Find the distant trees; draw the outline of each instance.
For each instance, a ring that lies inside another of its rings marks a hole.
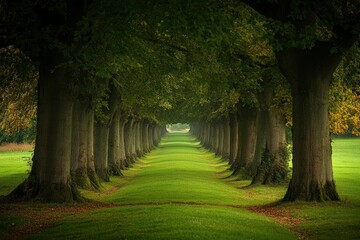
[[[8,47],[0,49],[0,109],[1,113],[0,118],[0,143],[5,142],[32,142],[35,140],[36,130],[36,89],[38,74],[32,61],[21,51],[13,46],[8,46]]]

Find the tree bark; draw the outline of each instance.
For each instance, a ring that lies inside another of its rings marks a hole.
[[[111,166],[109,166],[109,142],[110,128],[114,120],[115,115],[119,111],[119,107],[121,100],[121,96],[119,92],[114,83],[110,82],[109,85],[110,95],[109,93],[108,107],[103,107],[102,111],[105,116],[106,117],[100,116],[96,119],[94,139],[95,137],[95,141],[94,148],[95,165],[97,173],[100,178],[105,181],[109,181],[109,167],[112,167],[114,163],[112,162]],[[115,136],[117,133],[112,132],[113,136]],[[112,161],[116,160],[113,159],[114,155],[112,155]],[[110,140],[114,142],[114,137]],[[113,142],[110,143],[113,144]]]
[[[142,144],[144,148],[143,150],[145,154],[146,153],[150,151],[148,138],[149,138],[148,134],[149,124],[147,120],[144,120],[143,122],[143,126],[142,131],[143,129],[142,135],[143,137],[142,138],[143,144]]]
[[[96,173],[95,163],[94,152],[94,118],[95,120],[94,113],[95,115],[94,110],[89,111],[88,123],[87,144],[88,144],[87,149],[87,173],[92,185],[94,189],[98,190],[100,188],[100,184],[98,175]]]
[[[119,148],[120,154],[120,165],[122,170],[126,169],[126,158],[125,141],[125,131],[124,133],[125,126],[127,122],[127,119],[121,118],[120,121],[119,133],[120,145],[120,150]]]
[[[254,108],[241,107],[241,114],[242,118],[241,123],[241,134],[238,134],[241,138],[240,152],[238,153],[238,157],[236,166],[234,170],[233,175],[239,174],[241,172],[242,176],[247,178],[253,176],[255,171],[253,164],[255,154],[257,137],[257,127],[258,119],[257,121],[258,114],[258,110]]]
[[[205,133],[204,147],[208,149],[210,147],[211,135],[211,125],[207,122],[205,122],[205,131],[206,135]]]
[[[125,145],[126,163],[126,167],[132,167],[132,165],[135,161],[135,159],[133,159],[133,154],[132,147],[134,135],[133,131],[133,127],[134,119],[132,118],[130,118],[127,122],[124,129],[124,141]]]
[[[314,200],[318,201],[329,200],[339,200],[334,181],[332,167],[332,154],[329,129],[328,109],[329,105],[328,94],[331,77],[340,61],[340,54],[331,54],[330,50],[332,46],[331,43],[318,42],[311,50],[287,49],[277,53],[277,57],[280,67],[286,78],[290,83],[292,92],[293,102],[293,166],[292,177],[286,194],[284,200],[292,201],[297,200]]]
[[[263,133],[265,142],[260,144],[261,158],[261,162],[253,179],[252,184],[260,183],[261,184],[276,184],[285,182],[287,180],[288,172],[288,159],[289,155],[286,142],[285,133],[286,128],[285,125],[285,118],[282,114],[272,107],[273,97],[273,92],[271,83],[265,83],[264,88],[264,92],[262,97],[264,105],[263,107],[264,123],[265,127]],[[263,124],[259,123],[261,127]]]
[[[109,132],[109,140],[108,153],[108,157],[109,171],[111,175],[116,176],[121,176],[123,175],[121,171],[121,150],[120,143],[121,145],[120,134],[120,112],[116,111],[113,117],[111,125]]]
[[[236,116],[237,120],[237,131],[238,129],[237,136],[237,143],[238,141],[236,156],[237,156],[234,160],[231,166],[230,165],[230,170],[232,170],[234,172],[239,166],[240,165],[239,160],[241,155],[242,145],[242,133],[243,129],[242,124],[243,126],[242,114],[243,114],[240,106],[237,107],[237,112]]]
[[[224,155],[224,151],[223,153],[224,147],[224,125],[222,121],[222,120],[217,124],[218,128],[218,146],[216,154],[222,157],[223,159]]]
[[[73,177],[73,181],[77,184],[76,185],[82,188],[94,190],[100,187],[99,183],[98,178],[95,172],[94,160],[93,141],[93,136],[94,114],[93,110],[91,110],[81,105],[79,101],[75,105],[73,110],[73,114],[72,147],[71,172]]]
[[[239,143],[238,140],[238,122],[237,115],[236,113],[232,113],[231,115],[230,113],[230,120],[229,124],[230,130],[230,147],[229,160],[229,164],[232,165],[237,157]]]
[[[143,150],[142,143],[142,139],[141,141],[142,135],[142,121],[140,120],[136,122],[136,133],[135,138],[136,136],[135,142],[135,146],[136,154],[138,157],[142,157],[143,155],[143,153],[142,148]]]
[[[223,123],[224,125],[223,143],[223,158],[228,160],[230,155],[230,132],[229,119],[227,118],[225,118]]]
[[[100,179],[106,182],[110,181],[109,177],[108,164],[108,146],[109,132],[109,128],[100,123],[96,122],[94,128],[94,159],[96,172]]]
[[[151,123],[149,123],[148,130],[148,137],[149,151],[151,151],[154,147],[154,143],[153,128],[153,124]]]
[[[32,168],[31,173],[28,179],[17,187],[9,196],[11,198],[22,198],[26,199],[36,197],[45,202],[69,202],[81,199],[76,187],[72,182],[70,174],[71,152],[72,124],[72,113],[74,102],[67,85],[72,76],[71,71],[65,67],[55,67],[63,63],[61,55],[54,51],[46,54],[43,58],[40,64],[40,68],[38,94],[38,115],[37,136]]]

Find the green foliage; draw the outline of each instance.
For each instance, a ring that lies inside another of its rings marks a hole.
[[[330,119],[330,131],[334,134],[352,133],[350,134],[360,135],[360,94],[360,74],[359,65],[360,49],[357,43],[345,57],[339,65],[334,74],[329,93],[329,105],[330,111],[329,115]]]
[[[33,120],[32,122],[32,126],[29,128],[22,129],[18,131],[12,132],[11,133],[1,130],[0,131],[0,144],[3,143],[31,143],[35,142],[36,134],[36,121]]]

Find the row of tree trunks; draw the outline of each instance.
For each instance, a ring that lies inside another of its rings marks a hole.
[[[285,138],[285,118],[281,113],[272,107],[273,103],[273,91],[270,84],[265,84],[262,99],[265,99],[261,104],[260,108],[248,107],[239,105],[236,112],[230,113],[228,118],[224,117],[215,122],[201,122],[191,124],[191,133],[201,141],[202,145],[224,159],[228,160],[232,175],[240,176],[242,178],[253,178],[252,184],[274,184],[286,181],[288,176],[288,153],[287,144]]]
[[[96,170],[98,175],[102,181],[109,181],[109,176],[122,176],[122,170],[132,167],[136,160],[157,146],[162,136],[166,133],[163,128],[154,123],[144,119],[138,120],[133,117],[125,118],[120,112],[113,115],[110,127],[108,127],[98,123],[95,124],[95,137],[95,156]]]
[[[127,156],[125,152],[129,152],[132,160],[136,159],[156,146],[160,139],[166,132],[164,128],[148,121],[142,120],[134,122],[132,118],[126,119],[115,111],[109,122],[94,120],[94,110],[88,104],[77,99],[69,90],[64,79],[68,79],[72,77],[71,71],[64,66],[58,67],[60,63],[51,61],[52,57],[48,56],[46,62],[41,65],[39,84],[37,135],[32,168],[29,178],[12,191],[9,196],[10,199],[24,199],[35,198],[47,202],[69,202],[83,200],[78,191],[78,187],[97,191],[100,187],[100,180],[109,181],[109,175],[121,175],[121,169],[126,169],[125,163]],[[129,132],[130,137],[126,139],[124,132]],[[136,146],[135,138],[140,143]],[[147,143],[145,148],[143,142]]]
[[[87,40],[78,38],[75,32],[79,29],[81,19],[85,16],[89,5],[93,1],[68,1],[64,6],[52,5],[38,9],[38,4],[32,5],[39,29],[57,29],[56,34],[52,34],[52,38],[39,38],[36,46],[37,52],[31,57],[39,65],[37,130],[36,143],[30,176],[8,196],[12,199],[23,199],[36,198],[42,201],[51,202],[70,202],[82,199],[76,187],[81,187],[89,189],[99,189],[99,180],[109,181],[109,168],[112,174],[121,175],[121,169],[125,169],[127,147],[125,135],[127,122],[119,118],[118,114],[120,93],[116,92],[116,86],[110,85],[108,111],[104,111],[105,119],[94,118],[94,108],[91,101],[91,92],[98,93],[98,86],[92,88],[87,80],[82,81],[85,76],[76,64],[68,64],[74,59],[78,59],[77,52],[73,49],[79,49]],[[159,139],[146,139],[150,138],[159,138],[165,134],[164,128],[152,123],[150,128],[141,123],[138,127],[150,132],[139,136],[142,142],[147,142],[146,148],[142,143],[137,150],[133,139],[127,148],[131,147],[130,158],[134,159],[138,156],[152,149]],[[17,42],[16,36],[11,29],[11,35],[8,46]],[[88,96],[82,96],[79,89],[89,90]],[[130,136],[136,135],[134,129],[130,129]],[[145,133],[141,129],[137,132]],[[29,13],[33,11],[29,8]]]

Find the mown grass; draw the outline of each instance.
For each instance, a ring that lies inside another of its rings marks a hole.
[[[5,195],[9,193],[21,182],[26,179],[30,166],[29,164],[32,156],[32,152],[28,151],[23,151],[19,152],[0,152],[0,195]]]
[[[98,200],[116,205],[111,208],[101,209],[89,212],[84,212],[78,216],[64,219],[56,226],[41,234],[35,235],[32,239],[58,239],[69,238],[86,239],[90,237],[100,239],[240,239],[296,239],[296,235],[272,219],[248,210],[242,207],[251,203],[243,193],[223,179],[223,175],[217,173],[221,168],[223,172],[226,168],[226,164],[212,154],[202,149],[197,141],[188,135],[179,133],[169,135],[164,138],[159,148],[153,151],[139,162],[129,173],[127,182],[117,182],[121,186],[120,190],[103,197],[98,196]]]
[[[160,146],[136,164],[134,168],[127,170],[124,178],[112,178],[110,183],[103,184],[102,192],[96,193],[82,190],[83,195],[101,202],[111,204],[101,208],[72,214],[60,210],[56,207],[50,211],[53,206],[43,204],[40,208],[48,209],[42,214],[47,217],[61,214],[61,220],[56,219],[46,231],[34,235],[24,234],[32,239],[84,239],[88,238],[103,239],[294,239],[298,236],[313,239],[355,239],[360,237],[360,175],[360,139],[335,139],[334,144],[334,172],[339,192],[344,200],[340,202],[322,203],[308,203],[300,202],[280,204],[273,207],[261,207],[279,201],[286,191],[286,186],[247,186],[251,181],[237,181],[229,176],[226,163],[200,147],[197,141],[183,133],[174,133],[164,138]],[[0,213],[0,225],[4,223],[7,227],[0,228],[0,232],[16,231],[17,228],[9,227],[9,222],[13,222],[17,225],[27,225],[20,219],[24,216],[31,225],[31,218],[24,213],[18,213],[14,210],[10,220]],[[1,174],[10,175],[12,167],[3,167],[3,158],[0,152],[0,170],[9,169]],[[252,205],[265,210],[265,215],[249,210]],[[17,161],[16,163],[26,169],[26,161]],[[44,228],[41,227],[31,233],[35,233]],[[34,208],[33,203],[25,206]],[[22,177],[26,177],[24,170]],[[1,180],[0,187],[4,184]]]

